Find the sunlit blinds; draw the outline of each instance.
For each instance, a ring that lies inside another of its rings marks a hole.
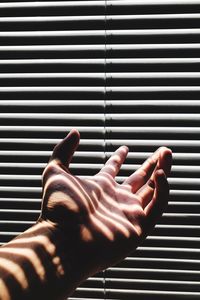
[[[0,3],[0,176],[0,238],[2,244],[32,225],[39,215],[41,199],[41,174],[54,145],[74,126],[81,131],[81,145],[71,165],[72,172],[80,176],[93,175],[116,148],[122,144],[127,144],[131,150],[125,165],[117,178],[120,182],[140,165],[142,161],[161,145],[169,146],[174,151],[174,165],[170,180],[171,194],[168,208],[154,231],[135,253],[116,266],[91,278],[76,291],[73,298],[78,299],[135,299],[139,300],[166,299],[199,299],[200,295],[200,181],[199,177],[200,171],[199,137],[200,131],[200,53],[200,0],[180,0],[100,1],[17,1]]]

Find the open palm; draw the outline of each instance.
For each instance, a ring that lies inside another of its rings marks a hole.
[[[117,262],[126,256],[130,252],[135,249],[151,230],[162,213],[167,203],[168,197],[168,184],[166,178],[169,174],[171,166],[171,151],[164,147],[159,148],[150,158],[146,160],[142,166],[121,184],[119,184],[115,181],[115,177],[118,173],[128,153],[128,148],[125,146],[119,147],[116,151],[97,174],[90,178],[82,178],[72,175],[68,168],[73,155],[79,143],[79,134],[77,130],[72,130],[67,137],[58,144],[54,149],[51,159],[44,172],[43,177],[43,199],[41,219],[45,220],[61,230],[63,234],[67,236],[67,240],[73,243],[73,248],[79,258],[78,260],[81,267],[88,276]]]

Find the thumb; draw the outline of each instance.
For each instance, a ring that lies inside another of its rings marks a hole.
[[[52,157],[51,155],[50,161],[54,160],[58,160],[60,163],[64,165],[68,168],[69,165],[71,161],[73,155],[77,148],[79,144],[80,137],[80,133],[76,129],[72,129],[69,133],[62,141],[57,144],[53,150]]]

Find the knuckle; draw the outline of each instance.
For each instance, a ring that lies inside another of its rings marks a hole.
[[[59,165],[53,160],[49,162],[45,168],[42,174],[42,177],[43,179],[52,175],[53,174],[58,173],[58,171]]]
[[[120,158],[117,154],[117,156],[114,156],[112,160],[112,164],[118,166],[120,162]]]
[[[107,173],[103,172],[102,172],[98,173],[98,174],[94,176],[94,179],[97,184],[99,184],[99,186],[104,187],[108,186],[109,185],[113,185],[113,179],[111,175]]]

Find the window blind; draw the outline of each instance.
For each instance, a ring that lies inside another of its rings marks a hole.
[[[78,288],[71,299],[135,299],[139,300],[164,299],[198,299],[200,295],[200,206],[199,202],[200,190],[200,144],[199,140],[200,126],[200,103],[199,99],[200,59],[199,53],[200,45],[200,0],[194,0],[149,0],[132,1],[109,0],[97,1],[5,1],[0,4],[0,154],[0,240],[3,244],[33,224],[40,212],[41,194],[41,173],[55,144],[74,126],[81,131],[81,144],[73,160],[71,167],[73,173],[82,176],[95,174],[115,149],[122,144],[129,146],[130,153],[117,179],[120,183],[130,174],[158,147],[162,145],[170,147],[174,152],[172,173],[169,180],[171,189],[169,205],[156,228],[138,250],[120,263],[89,279]]]

